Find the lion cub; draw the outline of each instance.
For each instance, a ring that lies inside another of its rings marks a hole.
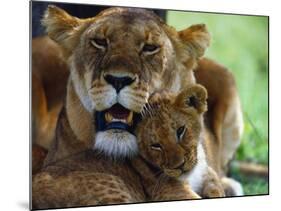
[[[138,167],[149,188],[153,182],[152,176],[157,180],[157,184],[155,185],[153,190],[148,190],[151,194],[153,199],[175,199],[184,198],[183,191],[187,191],[185,198],[199,198],[190,190],[193,190],[202,197],[224,197],[224,191],[219,178],[212,167],[212,156],[208,156],[206,142],[209,135],[203,126],[203,115],[207,108],[207,92],[201,85],[192,85],[184,90],[178,95],[166,93],[157,93],[151,99],[148,107],[145,112],[143,120],[139,124],[137,130],[137,136],[141,160],[146,163],[147,168],[139,162],[134,165]],[[178,198],[177,193],[182,195]],[[177,185],[170,183],[176,183],[177,180]],[[172,196],[173,192],[176,196]],[[162,196],[168,194],[170,196]]]

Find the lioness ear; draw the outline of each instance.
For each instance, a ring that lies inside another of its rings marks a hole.
[[[193,55],[197,58],[199,58],[203,56],[206,50],[210,43],[210,36],[209,32],[208,32],[205,24],[196,24],[198,25],[193,25],[186,29],[178,32],[178,34],[180,38],[187,46],[187,50]]]
[[[48,33],[49,37],[55,41],[63,47],[68,50],[72,50],[75,40],[72,35],[77,31],[79,30],[79,26],[81,26],[83,21],[82,20],[72,16],[63,10],[55,6],[51,5],[49,5],[46,11],[42,20],[42,24],[46,27],[46,32]]]
[[[186,89],[185,89],[177,96],[176,103],[182,107],[189,108],[194,108],[200,114],[206,111],[207,111],[207,93],[206,89],[202,86],[198,84],[187,87]]]

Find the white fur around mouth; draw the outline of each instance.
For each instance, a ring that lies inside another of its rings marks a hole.
[[[138,147],[136,137],[130,133],[126,131],[121,131],[121,129],[118,133],[113,129],[105,131],[99,132],[96,135],[94,144],[93,149],[99,150],[100,151],[109,157],[111,157],[115,159],[130,158],[134,156],[138,153]]]

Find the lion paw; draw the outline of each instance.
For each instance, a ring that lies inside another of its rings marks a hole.
[[[202,193],[203,197],[210,198],[224,197],[225,195],[223,188],[222,188],[219,186],[213,184],[209,184],[211,185],[208,185],[204,188]]]

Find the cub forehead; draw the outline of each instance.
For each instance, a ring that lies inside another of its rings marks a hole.
[[[164,129],[168,129],[165,127],[167,127],[175,129],[180,126],[186,125],[190,128],[198,127],[198,124],[200,124],[200,116],[194,112],[195,111],[189,109],[176,107],[172,102],[173,101],[167,102],[169,101],[157,101],[159,102],[158,106],[157,104],[151,105],[155,107],[145,113],[144,120],[145,120],[152,125],[158,125],[157,127]]]
[[[143,119],[143,121],[146,121],[152,125],[157,125],[157,127],[161,128],[165,128],[165,126],[170,126],[175,124],[178,122],[180,122],[185,121],[186,117],[185,116],[181,111],[176,108],[174,108],[172,104],[166,104],[162,102],[162,103],[157,105],[157,104],[151,105],[155,107],[153,108],[152,108],[145,112]]]

